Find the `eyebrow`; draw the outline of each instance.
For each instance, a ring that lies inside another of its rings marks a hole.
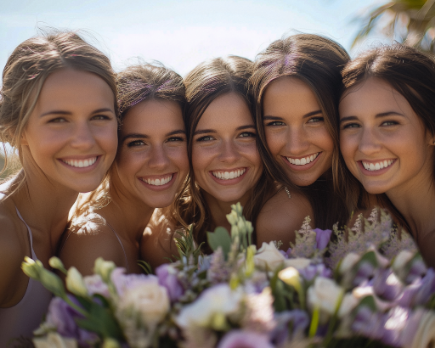
[[[123,142],[127,139],[133,138],[138,139],[136,138],[145,139],[149,138],[149,136],[145,134],[135,133],[131,133],[126,135],[122,138],[122,142]],[[187,133],[183,130],[181,129],[179,130],[175,130],[170,132],[165,135],[166,137],[177,134],[185,134]]]
[[[205,129],[201,130],[198,130],[194,132],[194,135],[210,133],[217,133],[217,131],[212,129]],[[236,130],[251,129],[255,129],[255,126],[253,125],[245,125],[243,126],[237,127]]]
[[[322,111],[320,110],[316,110],[311,112],[310,112],[304,115],[303,114],[303,118],[311,117],[311,116],[315,115],[322,114]],[[273,116],[269,115],[265,115],[264,117],[263,115],[263,120],[283,120],[283,118],[281,117]]]
[[[72,115],[72,113],[68,111],[60,110],[52,110],[42,114],[40,117],[43,117],[49,115]],[[95,114],[103,112],[109,112],[113,113],[113,110],[109,108],[100,108],[102,109],[98,109],[92,112],[91,114]]]
[[[404,115],[398,112],[394,111],[386,111],[388,112],[379,113],[375,115],[375,118],[380,118],[390,116],[392,115],[405,117]],[[344,122],[354,120],[358,120],[358,117],[356,116],[348,116],[340,119],[340,124]]]

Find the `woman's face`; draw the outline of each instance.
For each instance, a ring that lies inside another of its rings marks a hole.
[[[92,73],[70,69],[62,69],[51,74],[45,81],[35,107],[24,130],[21,140],[25,168],[37,172],[42,172],[50,181],[78,192],[86,192],[96,189],[101,182],[114,159],[117,147],[117,122],[114,107],[114,96],[112,91],[104,80]]]
[[[333,141],[327,129],[322,111],[315,95],[306,83],[295,77],[281,77],[274,81],[267,87],[263,97],[263,121],[268,148],[274,158],[283,168],[292,182],[299,186],[306,186],[313,183],[331,167],[334,147]]]
[[[196,181],[205,192],[219,201],[232,203],[242,201],[249,196],[251,190],[260,178],[263,169],[256,143],[256,132],[249,108],[243,98],[235,93],[229,93],[220,96],[211,102],[203,114],[193,134],[192,164]]]
[[[431,180],[433,163],[432,156],[434,139],[426,132],[422,121],[415,113],[410,105],[404,97],[383,80],[374,78],[369,79],[347,90],[343,96],[339,106],[340,116],[340,145],[342,154],[348,168],[369,193],[377,194],[386,192],[398,187],[413,187],[412,183],[422,183],[422,174]],[[428,181],[423,180],[426,186]]]
[[[188,173],[189,167],[185,129],[180,105],[174,101],[166,100],[151,100],[143,101],[131,108],[124,118],[120,135],[120,146],[116,161],[117,172],[122,183],[129,196],[133,197],[154,208],[165,207],[173,202],[176,194]]]

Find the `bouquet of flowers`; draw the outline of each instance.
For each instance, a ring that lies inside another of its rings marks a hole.
[[[55,294],[45,320],[35,334],[34,343],[36,347],[186,347],[250,348],[289,347],[432,347],[435,341],[435,271],[427,268],[409,235],[394,230],[389,215],[380,210],[374,210],[368,220],[360,217],[352,229],[339,230],[335,225],[332,230],[311,229],[309,217],[297,233],[296,242],[285,252],[279,250],[278,242],[264,243],[260,249],[251,244],[253,226],[242,216],[242,207],[237,203],[227,217],[231,225],[230,233],[221,226],[208,235],[208,242],[214,252],[210,255],[203,255],[189,231],[176,239],[180,256],[177,261],[157,267],[155,274],[126,275],[125,270],[101,259],[96,260],[93,276],[82,277],[74,267],[66,270],[58,258],[50,259],[50,266],[65,274],[68,293],[57,275],[45,269],[40,262],[27,258],[22,267],[26,274],[40,281]]]

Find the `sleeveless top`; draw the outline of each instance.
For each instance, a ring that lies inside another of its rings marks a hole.
[[[0,348],[8,347],[8,342],[14,338],[23,337],[29,338],[32,337],[32,332],[39,327],[47,311],[52,295],[41,283],[33,279],[29,278],[28,285],[24,296],[18,304],[8,308],[0,308]],[[37,257],[33,249],[33,240],[31,230],[19,213],[18,209],[16,209],[18,217],[26,226],[28,231],[30,244],[31,255],[32,259],[37,260]]]

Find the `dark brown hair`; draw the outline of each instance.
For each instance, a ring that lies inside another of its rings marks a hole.
[[[298,34],[272,42],[265,50],[257,55],[250,81],[255,98],[257,127],[260,141],[260,153],[267,170],[274,179],[284,186],[304,192],[312,204],[316,226],[322,228],[330,228],[336,221],[345,222],[349,216],[344,203],[344,198],[340,196],[340,179],[336,174],[339,163],[338,104],[342,87],[341,70],[349,59],[347,52],[337,43],[329,39],[314,34]],[[307,84],[315,95],[324,116],[325,123],[334,145],[332,160],[331,180],[318,180],[311,185],[304,187],[296,187],[290,180],[283,169],[275,160],[268,149],[263,121],[263,98],[265,91],[271,82],[285,76],[295,77]]]
[[[91,72],[104,80],[110,87],[115,97],[115,111],[118,115],[115,77],[109,59],[100,51],[86,42],[77,34],[73,32],[59,32],[26,40],[15,49],[7,61],[2,77],[2,85],[0,93],[0,142],[9,144],[18,151],[21,163],[22,157],[20,139],[40,95],[43,84],[49,75],[62,68],[70,68],[81,71]],[[16,190],[20,188],[24,183],[24,179],[17,184]],[[8,162],[6,158],[3,170],[7,168]]]
[[[190,164],[190,172],[191,180],[185,188],[183,199],[176,203],[176,208],[183,220],[194,224],[194,235],[198,243],[206,242],[206,232],[213,229],[210,213],[200,187],[196,184],[192,164],[192,141],[194,132],[203,114],[212,101],[218,97],[227,93],[236,93],[244,99],[250,110],[255,125],[252,96],[248,92],[247,81],[251,75],[252,69],[252,62],[248,59],[236,56],[230,56],[226,58],[217,58],[200,64],[187,75],[185,79],[187,104],[184,113],[188,143],[188,153]],[[273,182],[265,170],[258,182],[253,189],[249,200],[244,208],[244,216],[254,224],[264,202],[273,190]]]
[[[433,58],[413,48],[400,44],[394,44],[386,46],[381,46],[365,52],[347,64],[342,73],[344,90],[349,89],[373,77],[381,79],[386,82],[406,99],[414,111],[422,121],[428,133],[435,134],[435,62]],[[357,179],[352,175],[344,164],[344,160],[342,158],[342,165],[343,188],[349,195],[349,204],[357,205],[367,194]],[[402,216],[392,204],[386,195],[377,195],[378,204],[390,210],[398,222],[410,230],[408,225]],[[434,160],[434,172],[433,177],[435,181],[435,157]]]

